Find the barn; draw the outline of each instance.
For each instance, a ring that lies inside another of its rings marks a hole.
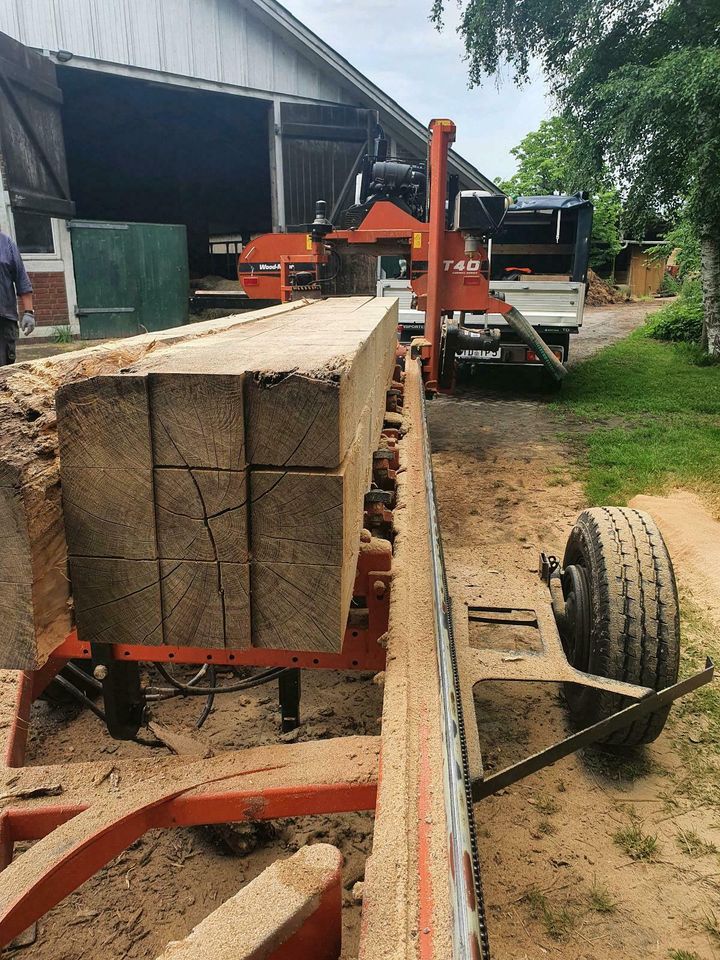
[[[352,203],[356,165],[372,145],[379,124],[389,142],[390,156],[419,159],[426,155],[426,131],[423,125],[274,0],[33,0],[3,0],[0,11],[0,178],[0,228],[15,234],[35,284],[39,335],[60,324],[89,336],[129,333],[176,321],[191,279],[225,271],[240,244],[259,232],[300,229],[312,219],[315,200],[323,197],[334,212]],[[451,167],[463,187],[497,188],[460,155],[452,154]]]

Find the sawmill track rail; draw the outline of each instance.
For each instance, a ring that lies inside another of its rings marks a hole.
[[[460,685],[460,679],[451,608],[437,509],[426,413],[426,400],[422,396],[424,464],[427,496],[428,521],[433,575],[435,634],[440,684],[441,716],[443,743],[443,784],[448,826],[451,864],[451,887],[453,899],[453,952],[455,960],[475,960],[479,955],[485,960],[490,960],[490,954],[471,789],[471,781]]]

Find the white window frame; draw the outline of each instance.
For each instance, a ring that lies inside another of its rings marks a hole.
[[[62,260],[59,225],[60,221],[50,216],[51,229],[54,251],[53,253],[24,253],[20,250],[24,264],[55,262]]]

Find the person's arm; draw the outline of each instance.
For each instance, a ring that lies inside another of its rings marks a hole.
[[[14,284],[21,311],[19,326],[25,336],[29,335],[35,329],[35,323],[32,294],[33,290],[32,285],[17,247],[13,242],[11,247],[14,261]]]

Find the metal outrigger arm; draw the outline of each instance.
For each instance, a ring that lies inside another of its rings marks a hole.
[[[658,692],[645,692],[645,688],[637,687],[640,699],[635,703],[541,751],[534,754],[488,777],[474,778],[471,786],[473,801],[477,802],[499,791],[577,751],[601,740],[610,734],[629,725],[635,720],[652,713],[712,681],[714,674],[714,663],[708,656],[704,669],[685,679]]]

